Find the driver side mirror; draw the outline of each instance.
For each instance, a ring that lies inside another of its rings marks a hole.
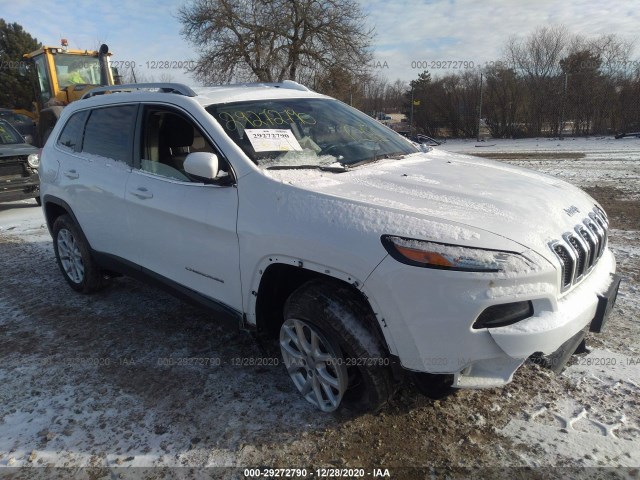
[[[184,171],[190,175],[206,181],[215,179],[218,175],[219,163],[217,155],[209,152],[194,152],[187,155],[183,165]]]

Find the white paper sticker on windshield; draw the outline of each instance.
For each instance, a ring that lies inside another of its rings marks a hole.
[[[246,129],[245,133],[250,141],[252,146],[256,152],[281,151],[302,151],[302,148],[291,130],[285,129]]]

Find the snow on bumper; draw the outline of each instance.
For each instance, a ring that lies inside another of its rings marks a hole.
[[[557,309],[553,311],[543,311],[527,319],[506,327],[494,328],[489,330],[492,337],[504,352],[511,357],[527,357],[536,352],[551,354],[556,350],[568,339],[582,329],[594,319],[598,302],[597,295],[606,291],[612,280],[611,274],[615,272],[615,261],[611,251],[607,249],[596,268],[585,281],[557,302]]]
[[[402,367],[412,371],[446,374],[454,374],[454,386],[461,388],[482,388],[504,385],[510,381],[514,373],[528,357],[537,352],[548,354],[553,352],[593,320],[598,302],[598,294],[606,291],[615,270],[615,260],[608,248],[589,277],[562,298],[557,299],[557,273],[551,268],[523,278],[489,278],[483,275],[407,267],[387,257],[364,284],[364,292],[372,299],[391,352],[399,357]],[[483,310],[493,305],[520,301],[532,301],[535,315],[510,326],[486,329],[473,329],[473,324]]]

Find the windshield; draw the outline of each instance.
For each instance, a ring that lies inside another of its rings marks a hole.
[[[10,125],[6,122],[0,119],[0,145],[9,144],[20,144],[25,142],[21,135]]]
[[[33,122],[30,118],[25,115],[20,114],[9,111],[0,111],[0,119],[5,120],[15,126],[29,126],[33,124]]]
[[[86,55],[76,55],[60,53],[53,56],[58,80],[59,88],[64,88],[72,85],[85,84],[100,85],[100,67],[98,58]]]
[[[411,143],[383,125],[359,111],[334,99],[299,99],[260,100],[208,106],[207,110],[220,124],[233,141],[258,165],[267,168],[326,167],[352,166],[380,159],[407,155],[418,151]]]

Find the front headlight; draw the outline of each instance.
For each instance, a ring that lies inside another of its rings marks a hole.
[[[536,265],[520,254],[513,252],[466,247],[386,235],[381,238],[384,247],[393,258],[405,264],[429,268],[473,272],[484,272],[525,273],[536,269]]]
[[[28,164],[31,168],[36,169],[39,167],[40,163],[40,158],[39,153],[33,153],[28,156],[27,161]]]

